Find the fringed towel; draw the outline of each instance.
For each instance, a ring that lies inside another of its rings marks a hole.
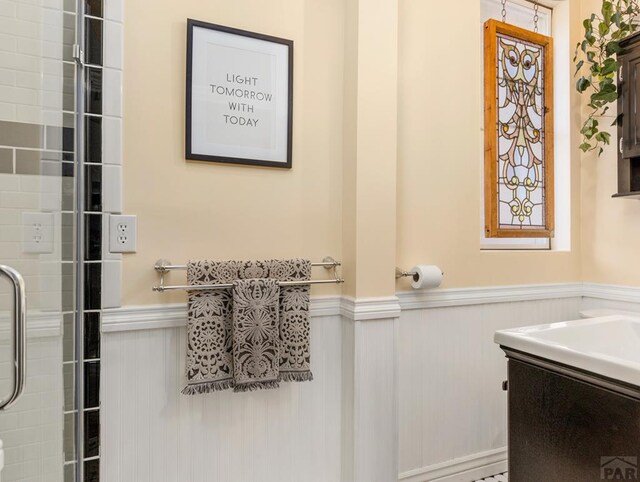
[[[310,346],[309,301],[310,284],[284,286],[280,288],[280,379],[284,381],[312,381],[313,377],[310,367]],[[271,260],[270,276],[281,281],[308,281],[311,277],[311,261],[299,258],[284,260]]]
[[[232,322],[232,296],[231,289],[216,289],[218,290],[188,291],[187,357],[187,386],[182,390],[182,394],[195,395],[233,387]],[[190,261],[187,266],[187,280],[189,285],[200,285],[224,283],[230,283],[237,279],[241,263],[234,261],[217,262],[211,261]]]
[[[280,339],[280,381],[312,381],[313,377],[310,367],[310,349],[309,300],[310,285],[305,284],[280,287],[279,309],[280,313],[279,331]],[[297,258],[292,259],[256,261],[247,262],[243,263],[239,271],[240,279],[255,278],[271,278],[280,281],[309,281],[311,277],[311,260]]]
[[[233,306],[231,288],[202,291],[189,291],[188,299],[187,356],[187,385],[181,393],[191,395],[226,389],[234,387],[234,371],[232,325]],[[309,285],[282,286],[279,291],[279,342],[279,379],[285,381],[307,381],[313,379],[310,366]],[[297,259],[239,262],[189,261],[187,268],[187,280],[189,285],[228,283],[243,279],[270,278],[280,281],[308,281],[311,275],[311,264],[309,260]]]
[[[260,279],[240,279],[233,282],[233,345],[234,391],[244,391],[260,389],[277,388],[279,384],[279,304],[280,290],[277,279],[258,278]]]

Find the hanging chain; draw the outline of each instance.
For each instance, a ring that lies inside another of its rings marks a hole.
[[[505,22],[506,22],[506,0],[501,0],[502,10],[501,9],[502,21]]]
[[[534,32],[538,33],[538,23],[539,17],[538,13],[539,5],[537,0],[534,0],[534,15],[533,19],[534,23]]]

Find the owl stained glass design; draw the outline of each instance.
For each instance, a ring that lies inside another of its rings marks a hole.
[[[494,56],[495,76],[492,80],[494,84],[491,94],[496,98],[493,110],[484,112],[493,114],[492,129],[486,134],[493,135],[495,144],[487,152],[491,157],[487,162],[496,164],[492,166],[494,194],[488,202],[495,203],[492,213],[494,219],[493,234],[508,237],[514,234],[518,236],[542,236],[551,234],[552,213],[549,204],[552,193],[551,178],[546,170],[551,166],[548,131],[549,123],[545,111],[547,105],[546,78],[547,50],[544,45],[511,34],[502,32],[499,27],[491,39],[496,50],[491,49]],[[514,30],[523,30],[503,24],[499,24]],[[530,37],[543,37],[526,31]],[[485,130],[490,126],[486,123]]]
[[[542,120],[544,110],[543,73],[539,67],[544,60],[542,47],[498,34],[498,76],[497,81],[498,127],[499,225],[544,228],[544,161],[543,139],[544,131]]]

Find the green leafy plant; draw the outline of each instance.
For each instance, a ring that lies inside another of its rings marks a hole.
[[[577,44],[574,60],[576,69],[575,76],[580,75],[576,83],[576,88],[579,93],[589,95],[589,114],[581,129],[582,139],[580,149],[585,152],[598,148],[598,156],[603,152],[603,146],[610,144],[610,133],[600,130],[598,118],[607,113],[611,103],[617,102],[618,94],[615,78],[619,67],[616,55],[621,52],[620,41],[637,30],[638,24],[633,21],[640,13],[640,8],[636,0],[603,0],[600,12],[592,14],[583,21],[584,31],[584,39]],[[611,124],[616,125],[618,118]]]

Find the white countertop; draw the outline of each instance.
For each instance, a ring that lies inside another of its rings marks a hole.
[[[494,340],[499,345],[607,377],[616,380],[632,384],[640,387],[640,316],[631,316],[625,314],[577,320],[518,328],[501,330],[495,333]]]

